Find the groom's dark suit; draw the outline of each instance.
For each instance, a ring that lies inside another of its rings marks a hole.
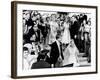
[[[62,51],[61,46],[57,44],[56,40],[55,42],[51,44],[51,48],[50,59],[51,64],[54,64],[55,65],[59,57],[60,55],[63,60],[64,58]],[[61,44],[60,42],[59,44]],[[59,51],[59,49],[60,49],[60,50]]]

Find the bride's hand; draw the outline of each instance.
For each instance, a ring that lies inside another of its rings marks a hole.
[[[58,60],[58,62],[62,62],[62,58],[59,57]]]

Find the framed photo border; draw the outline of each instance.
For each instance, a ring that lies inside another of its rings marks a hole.
[[[12,1],[11,4],[11,78],[17,79],[20,78],[30,78],[35,77],[33,78],[38,77],[44,77],[59,76],[74,75],[90,74],[92,74],[98,73],[98,52],[97,54],[98,48],[98,44],[97,46],[98,42],[98,7],[96,6],[80,5],[68,4],[63,4],[53,3],[49,3],[35,2],[20,1]],[[92,8],[96,9],[96,71],[92,72],[88,72],[76,73],[69,73],[57,74],[43,75],[39,75],[25,76],[17,76],[17,4],[26,4],[31,5],[29,4],[33,5],[31,4],[38,5],[48,5],[53,6],[68,7],[77,7],[88,8]]]

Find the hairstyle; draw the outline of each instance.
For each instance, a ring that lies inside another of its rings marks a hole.
[[[76,19],[77,21],[78,19],[79,18],[75,15],[71,16]]]
[[[40,59],[45,59],[45,56],[47,55],[43,54],[40,53],[37,58],[37,61],[40,61]]]
[[[50,18],[51,17],[46,17],[46,22],[48,18],[49,20]]]
[[[56,39],[62,38],[61,37],[61,31],[58,30],[57,32]]]
[[[28,10],[23,10],[23,13],[27,11]]]
[[[64,19],[65,22],[66,20],[67,17],[67,23],[71,21],[69,16],[66,16]]]
[[[27,47],[23,47],[23,51],[28,51],[28,48]]]

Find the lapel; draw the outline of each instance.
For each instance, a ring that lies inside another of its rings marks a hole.
[[[56,41],[56,46],[57,44],[59,54],[62,58],[63,60],[64,58],[62,51],[61,43],[59,43],[59,47]]]
[[[35,33],[36,37],[38,37],[38,34],[36,30]]]
[[[55,41],[59,54],[60,52],[60,45],[56,43],[58,42]]]

